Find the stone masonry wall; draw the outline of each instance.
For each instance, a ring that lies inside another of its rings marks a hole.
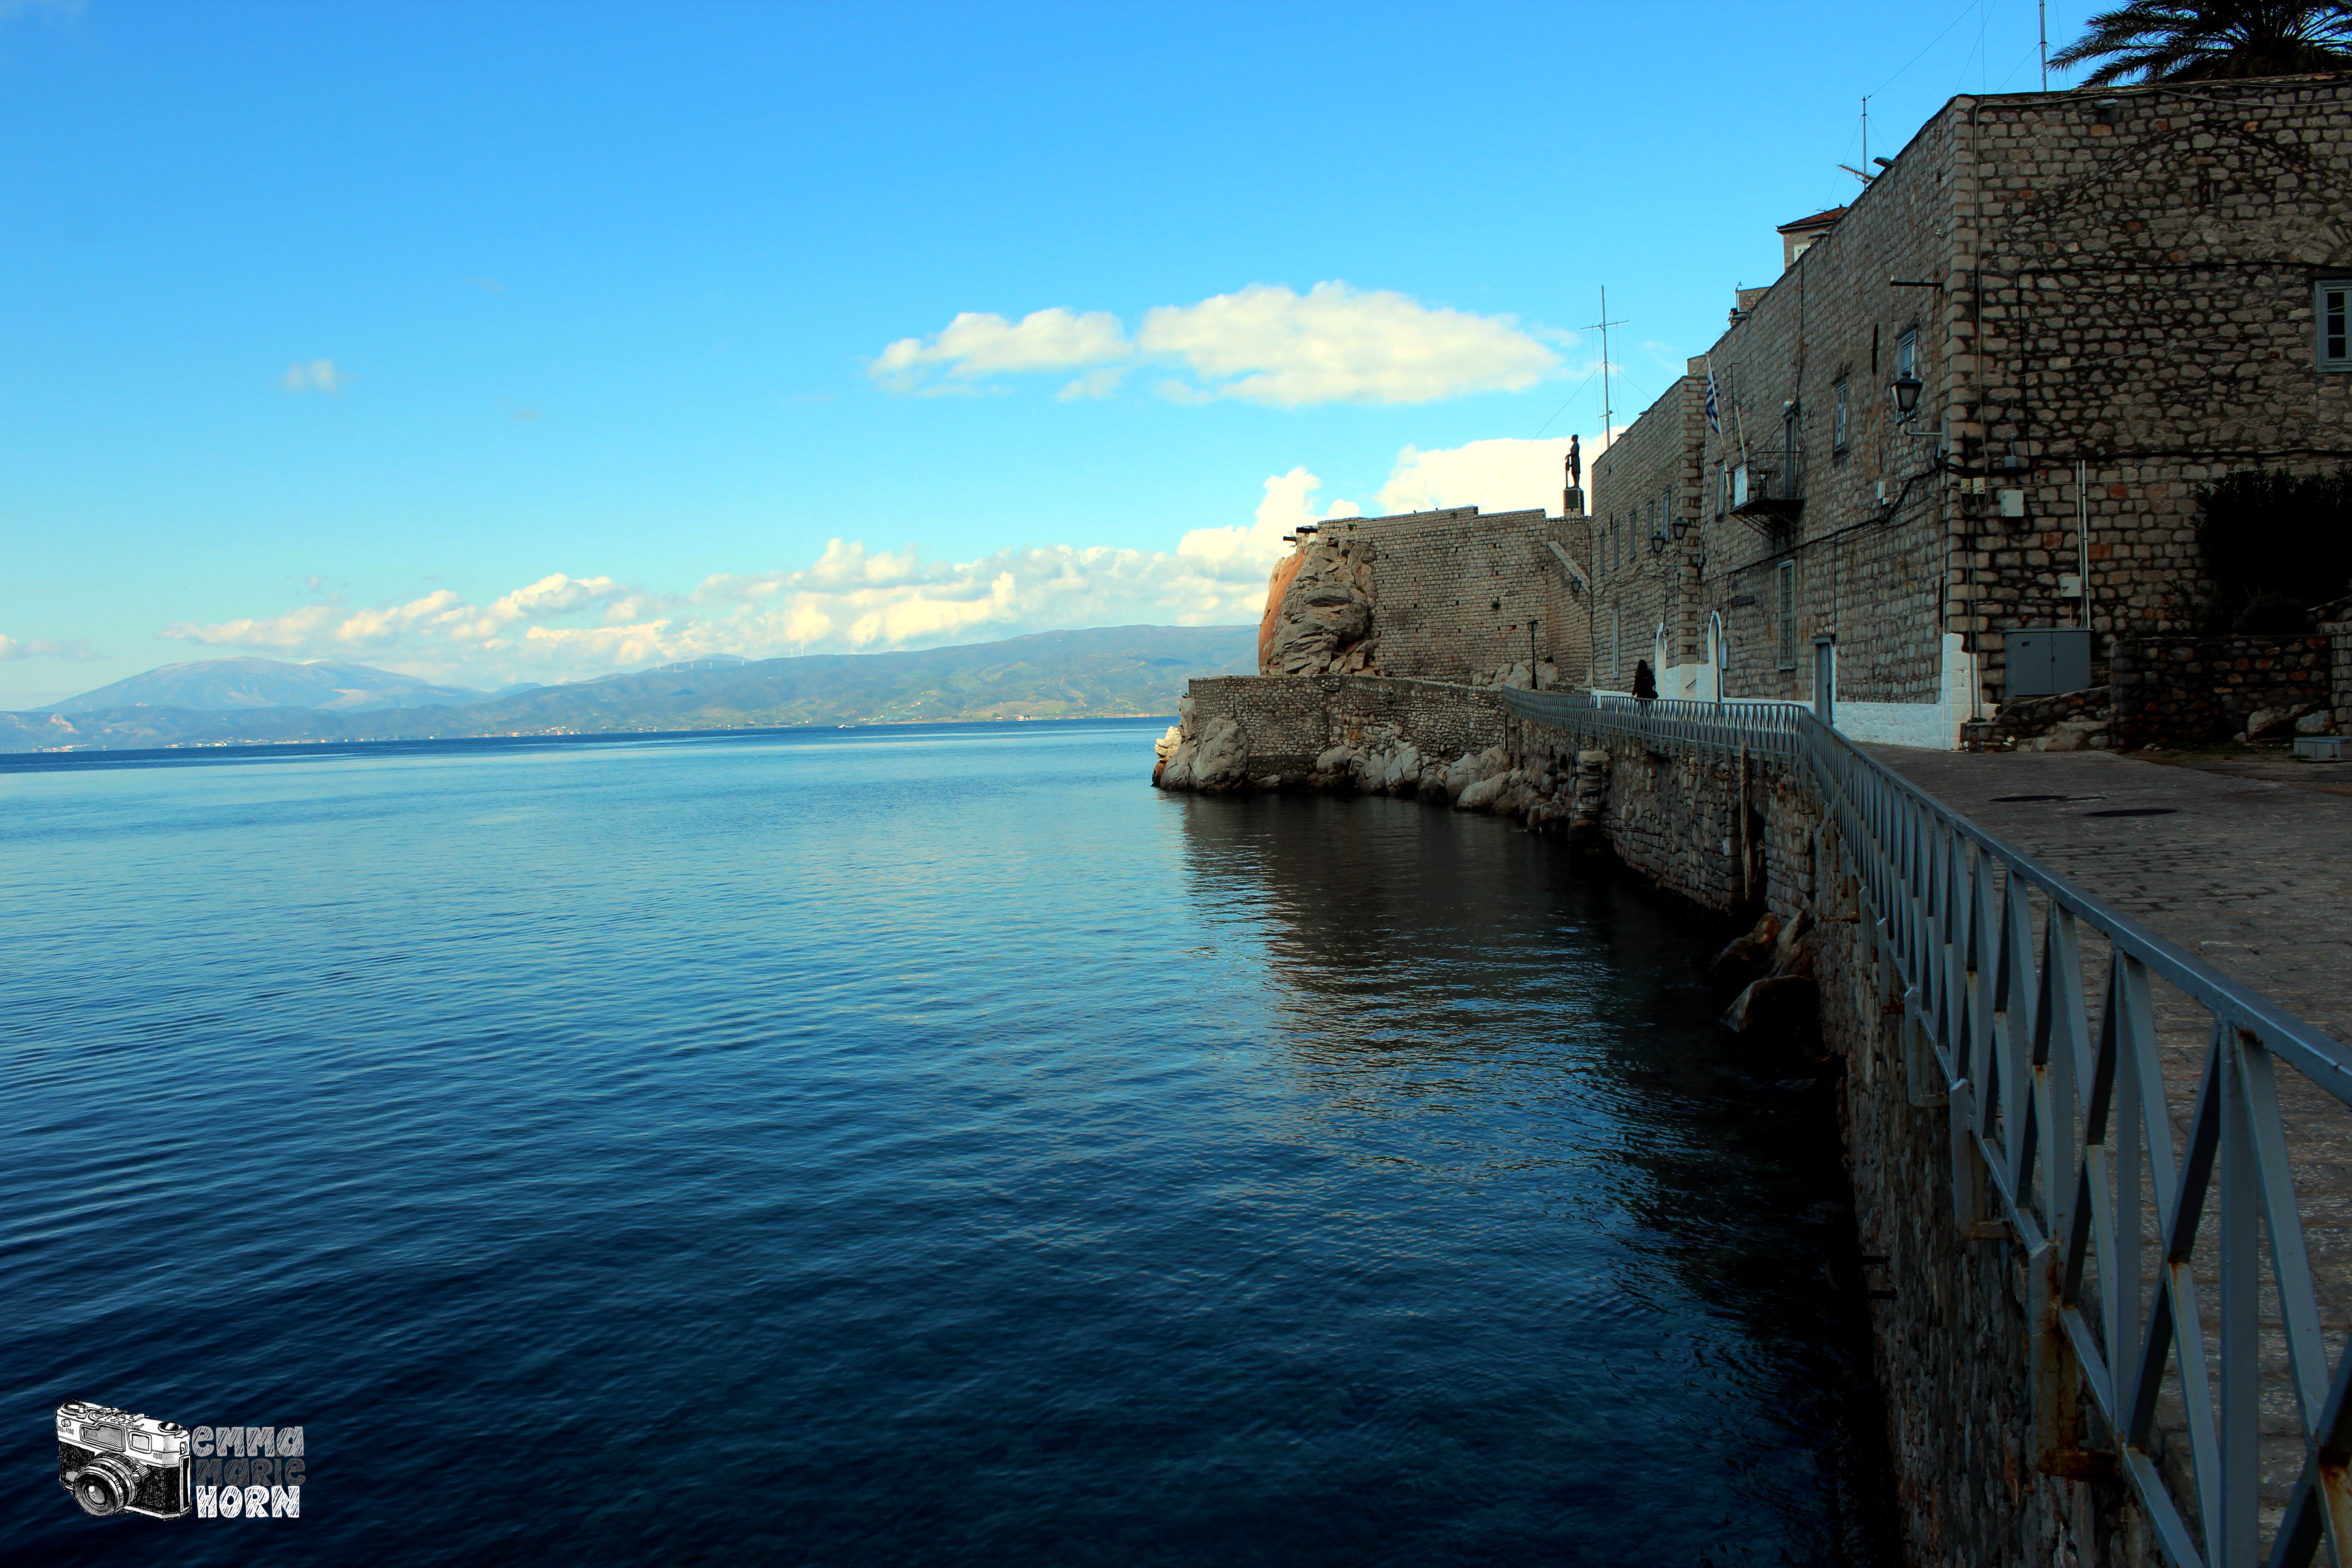
[[[1667,629],[1664,667],[1696,662],[1702,655],[1699,568],[1703,556],[1688,541],[1674,538],[1673,521],[1696,521],[1699,511],[1704,374],[1682,376],[1593,461],[1593,505],[1586,564],[1593,574],[1591,685],[1600,689],[1630,690],[1636,660],[1659,658],[1654,649],[1658,626]],[[1649,542],[1663,532],[1667,542],[1654,553]]]
[[[1954,1219],[1948,1110],[1912,1104],[1901,998],[1874,959],[1853,884],[1825,868],[1815,914],[1815,966],[1825,1045],[1844,1063],[1840,1106],[1862,1249],[1866,1289],[1885,1293],[1870,1303],[1881,1388],[1885,1395],[1908,1562],[1919,1568],[2037,1568],[2063,1563],[2099,1568],[2152,1568],[2158,1562],[2143,1519],[2119,1480],[2073,1480],[2039,1473],[2030,1446],[2028,1298],[2021,1253],[2008,1238],[1964,1240]],[[1833,867],[1833,833],[1820,853]]]
[[[1946,591],[1956,513],[1939,472],[1934,430],[1961,381],[1945,283],[1956,241],[1955,184],[1960,126],[1948,109],[1921,131],[1838,222],[1742,312],[1697,365],[1716,377],[1719,429],[1699,428],[1698,526],[1684,543],[1700,564],[1697,614],[1721,616],[1727,644],[1724,688],[1727,696],[1810,700],[1814,637],[1836,638],[1841,701],[1925,703],[1939,694]],[[1737,512],[1734,472],[1744,464],[1756,481],[1801,497],[1793,521]],[[1921,413],[1907,430],[1893,417],[1887,393],[1905,334],[1914,334]]]
[[[2330,637],[2333,647],[2331,678],[2334,728],[2338,734],[2352,733],[2352,621],[2339,621],[2324,624],[2322,630]]]
[[[2197,744],[2243,732],[2250,715],[2259,710],[2328,710],[2338,700],[2330,692],[2336,656],[2335,639],[2324,635],[2286,637],[2239,637],[2219,638],[2142,639],[2117,642],[2110,651],[2115,693],[2116,739],[2121,745]]]
[[[1541,658],[1580,673],[1589,657],[1588,613],[1546,542],[1570,537],[1562,521],[1536,510],[1485,515],[1470,507],[1368,519],[1327,519],[1319,527],[1328,540],[1369,539],[1376,548],[1373,631],[1379,674],[1462,682],[1490,680],[1496,671],[1528,659],[1530,621]]]
[[[2108,637],[2191,633],[2204,586],[2192,492],[2237,468],[2326,468],[2352,457],[2352,374],[2318,369],[2314,282],[2352,274],[2352,80],[2340,75],[1953,99],[1769,289],[1741,290],[1730,330],[1594,467],[1594,555],[1610,563],[1609,531],[1679,486],[1701,521],[1681,545],[1597,574],[1596,633],[1646,650],[1653,626],[1668,623],[1675,661],[1703,650],[1706,621],[1721,615],[1727,635],[1727,696],[1810,699],[1813,637],[1835,638],[1842,701],[1917,702],[1936,697],[1946,632],[1965,636],[1989,700],[2004,698],[2006,632],[2076,622],[2084,601],[2069,591],[2086,554],[2089,624]],[[1731,474],[1743,464],[1797,491],[1801,506],[1783,527],[1734,510]],[[1906,428],[1887,396],[1906,333],[1925,391]],[[1690,411],[1712,372],[1719,429]],[[1696,431],[1696,477],[1685,451]]]
[[[1371,726],[1391,725],[1427,753],[1451,756],[1484,751],[1503,739],[1504,715],[1492,690],[1410,679],[1328,675],[1311,677],[1229,677],[1197,679],[1190,683],[1185,726],[1201,733],[1220,719],[1235,720],[1245,740],[1251,778],[1277,775],[1296,783],[1313,772],[1316,756]]]

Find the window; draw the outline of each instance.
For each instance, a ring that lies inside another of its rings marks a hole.
[[[1916,329],[1906,331],[1898,337],[1895,351],[1895,379],[1916,379],[1917,332]]]
[[[1611,650],[1610,669],[1612,679],[1618,674],[1622,667],[1622,611],[1612,606],[1611,620]]]
[[[1842,453],[1848,446],[1848,383],[1842,379],[1833,387],[1832,432],[1832,449]]]
[[[1777,574],[1778,665],[1780,669],[1793,670],[1796,667],[1797,628],[1796,566],[1795,561],[1784,561],[1779,563]]]
[[[2324,371],[2352,371],[2352,279],[2322,280],[2315,287],[2315,311],[2317,332],[2317,366]]]

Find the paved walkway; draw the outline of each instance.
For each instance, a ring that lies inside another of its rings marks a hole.
[[[2341,1041],[2352,1042],[2352,764],[2165,765],[2106,752],[1966,754],[1872,746],[1873,754],[1965,816],[2098,898]],[[2291,1071],[2279,1079],[2282,1121],[2331,1362],[2352,1333],[2352,1120],[2345,1106]],[[2274,1524],[2303,1460],[2297,1415],[2273,1297],[2263,1300],[2261,1478],[2266,1533]],[[2176,1146],[2183,1148],[2210,1021],[2161,982],[2152,994]],[[2217,1279],[2216,1229],[2210,1194],[2193,1263],[2201,1289]],[[2150,1209],[2143,1205],[2144,1301],[2153,1297],[2155,1261],[2162,1250]],[[2086,999],[2095,1026],[2105,960],[2085,944]],[[2176,1455],[2186,1451],[2179,1405],[2168,1405],[2158,1417]],[[2204,1311],[2208,1356],[2218,1356],[2218,1314],[2209,1296]],[[2307,767],[2313,780],[2280,771]],[[2135,809],[2161,815],[2100,816]]]
[[[2110,752],[1970,754],[1870,746],[1873,754],[1951,806],[2097,897],[2340,1040],[2352,1043],[2352,763],[2278,763],[2311,774],[2311,784],[2179,765],[2160,765]],[[2162,807],[2168,815],[2115,817],[2095,813]]]

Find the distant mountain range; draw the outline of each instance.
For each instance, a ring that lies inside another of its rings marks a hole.
[[[359,665],[236,658],[166,666],[38,710],[0,714],[0,752],[165,747],[315,741],[699,730],[760,726],[1129,716],[1172,713],[1189,678],[1256,672],[1255,626],[1134,626],[1047,633],[990,643],[913,652],[759,659],[709,658],[567,685],[509,687],[498,694],[429,683]]]
[[[352,713],[394,709],[473,704],[491,695],[477,689],[434,684],[361,665],[331,661],[290,663],[252,657],[167,665],[58,703],[51,711],[78,715],[129,707],[166,707],[199,711],[270,708],[293,708]]]

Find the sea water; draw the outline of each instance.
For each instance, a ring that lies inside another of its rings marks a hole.
[[[51,759],[0,764],[0,1541],[12,1562],[1153,1564],[1819,1563],[1875,1561],[1885,1507],[1856,1306],[1833,1267],[1852,1238],[1829,1087],[1817,1068],[1748,1055],[1717,1033],[1695,957],[1723,933],[1503,821],[1381,799],[1169,797],[1147,786],[1154,723],[1105,721]],[[197,1428],[301,1427],[300,1486],[260,1517],[89,1520],[55,1482],[54,1407],[89,1398]]]

